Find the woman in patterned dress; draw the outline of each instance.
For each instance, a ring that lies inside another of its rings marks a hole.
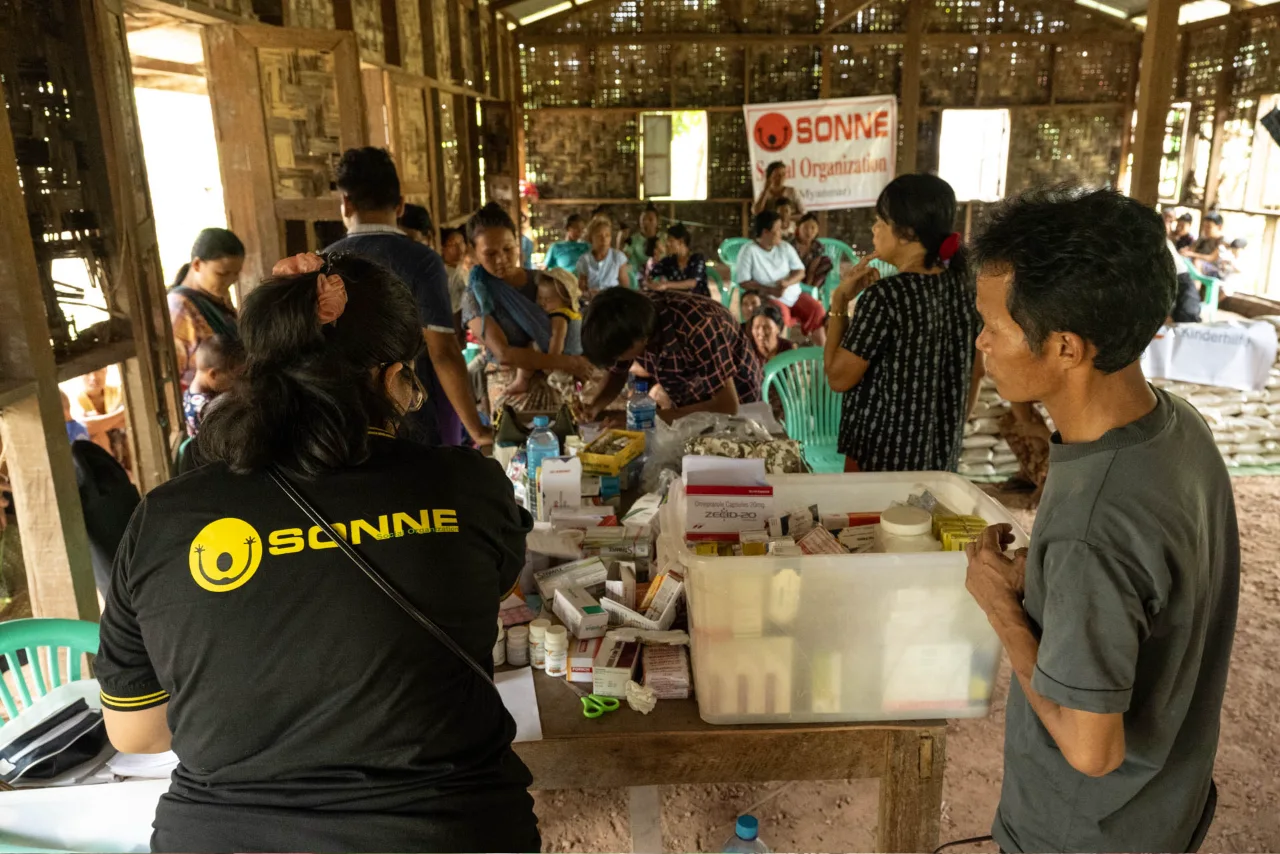
[[[956,471],[961,450],[964,424],[972,408],[983,365],[974,348],[981,321],[976,309],[973,278],[953,226],[956,206],[953,188],[937,176],[914,174],[895,178],[878,197],[873,234],[875,250],[845,276],[832,298],[825,352],[825,369],[831,389],[845,394],[838,448],[846,457],[846,471]],[[900,273],[883,280],[869,262],[877,257],[897,267]],[[850,307],[856,297],[857,304],[850,321]]]

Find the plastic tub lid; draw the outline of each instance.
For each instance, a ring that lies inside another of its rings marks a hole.
[[[529,630],[532,637],[537,638],[543,636],[547,629],[551,627],[550,621],[543,619],[536,619],[529,624]]]
[[[758,835],[758,821],[754,816],[748,815],[738,817],[735,830],[738,837],[748,841],[755,840]]]
[[[889,508],[881,513],[880,524],[885,533],[893,536],[906,537],[926,535],[931,533],[933,519],[930,513],[920,508],[908,506],[898,506]]]

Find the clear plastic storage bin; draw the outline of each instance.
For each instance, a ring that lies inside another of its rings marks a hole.
[[[762,557],[711,557],[695,555],[685,544],[685,494],[678,482],[662,512],[662,545],[686,568],[694,679],[701,717],[710,724],[861,721],[981,717],[987,714],[1001,647],[984,614],[965,589],[967,559],[963,552]],[[1015,548],[1025,546],[1028,538],[1003,507],[964,478],[948,473],[772,475],[777,512],[817,504],[822,513],[878,512],[926,489],[956,513],[1014,525]]]

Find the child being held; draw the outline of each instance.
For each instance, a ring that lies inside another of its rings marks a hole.
[[[191,384],[183,396],[183,410],[189,434],[192,438],[197,435],[204,410],[213,399],[230,388],[243,366],[244,352],[240,342],[215,334],[201,342],[195,352],[196,373]]]
[[[579,283],[574,274],[564,269],[557,268],[541,272],[537,278],[537,303],[549,315],[551,322],[551,337],[548,355],[582,355],[581,334],[582,317],[579,311],[580,291]]]

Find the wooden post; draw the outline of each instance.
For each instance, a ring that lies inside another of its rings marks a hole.
[[[275,184],[266,148],[267,134],[263,112],[258,66],[254,50],[244,42],[235,26],[206,27],[204,34],[209,93],[218,145],[219,161],[229,228],[243,240],[247,253],[238,293],[242,297],[265,277],[276,260],[283,256],[283,243],[274,208]]]
[[[1147,11],[1148,21],[1143,41],[1137,104],[1137,119],[1134,137],[1134,153],[1130,195],[1143,203],[1154,205],[1158,202],[1160,174],[1167,117],[1172,94],[1171,90],[1177,58],[1178,20],[1180,0],[1150,0]]]
[[[900,103],[900,117],[904,130],[902,150],[897,166],[897,174],[906,174],[915,172],[917,168],[922,52],[922,39],[925,9],[922,0],[908,0],[906,19],[907,30],[904,40]]]
[[[1225,136],[1225,125],[1230,114],[1231,98],[1235,78],[1234,59],[1239,49],[1243,26],[1240,16],[1233,10],[1227,23],[1221,69],[1216,82],[1214,102],[1215,113],[1210,152],[1206,174],[1202,212],[1206,212],[1217,206],[1221,182],[1222,158]]]
[[[88,539],[65,426],[54,358],[36,262],[28,229],[19,225],[28,219],[16,165],[17,161],[7,111],[0,111],[0,220],[8,225],[0,230],[0,346],[0,370],[7,379],[34,379],[35,391],[0,412],[0,444],[4,447],[16,506],[33,615],[97,621],[98,611]]]
[[[1117,186],[1123,186],[1130,173],[1129,156],[1132,149],[1133,137],[1133,116],[1136,103],[1141,56],[1141,45],[1134,44],[1130,52],[1130,81],[1125,93],[1122,120],[1122,130],[1119,167],[1117,177]]]
[[[945,735],[941,733],[936,737],[909,730],[893,730],[886,735],[886,767],[880,786],[876,850],[886,852],[914,852],[934,850],[938,846],[940,827],[939,807],[945,766]]]

